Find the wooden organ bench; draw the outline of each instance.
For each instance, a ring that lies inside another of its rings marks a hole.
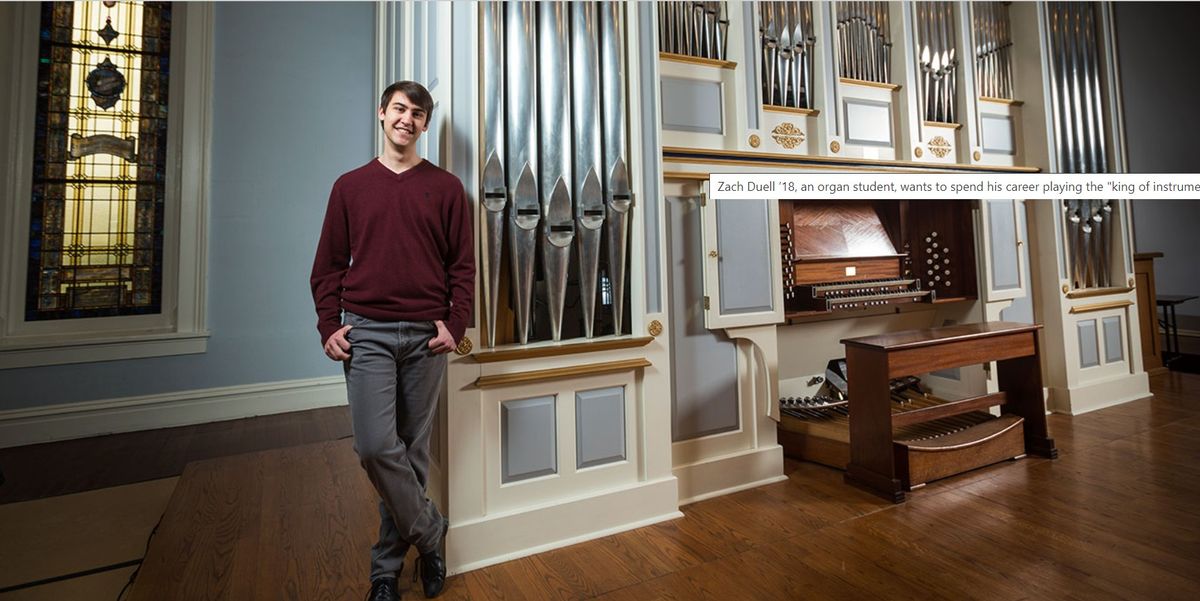
[[[1037,335],[1042,326],[1004,322],[959,325],[845,339],[849,408],[849,462],[846,468],[846,480],[898,503],[905,500],[905,490],[932,480],[1029,453],[1054,459],[1058,452],[1047,432]],[[893,411],[891,381],[896,378],[996,360],[999,392],[960,400],[936,403],[903,411]],[[905,440],[896,438],[895,433],[912,427],[965,415],[984,416],[977,424],[952,434]],[[990,418],[982,413],[992,406],[1000,406],[1002,417]]]

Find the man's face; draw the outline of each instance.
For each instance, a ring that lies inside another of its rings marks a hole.
[[[378,115],[386,137],[394,146],[407,147],[415,143],[423,132],[427,131],[428,123],[428,116],[425,111],[414,103],[402,92],[394,92],[387,105],[379,109]]]

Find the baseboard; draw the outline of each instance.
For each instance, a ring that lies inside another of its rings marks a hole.
[[[118,433],[190,425],[333,406],[347,404],[343,376],[326,377],[175,392],[169,393],[55,405],[46,407],[0,411],[0,448]]]
[[[1073,388],[1050,388],[1047,406],[1052,412],[1077,415],[1151,396],[1148,375],[1144,372],[1136,374],[1129,374]]]
[[[447,541],[448,574],[457,574],[522,557],[681,517],[677,504],[676,478],[669,477],[661,480],[641,483],[593,496],[460,522],[451,517],[451,527]]]
[[[711,458],[699,462],[674,467],[673,472],[679,480],[679,506],[784,480],[782,447],[776,443],[767,446]]]

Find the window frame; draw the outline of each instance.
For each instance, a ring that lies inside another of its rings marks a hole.
[[[172,39],[167,156],[162,295],[161,314],[25,321],[34,122],[36,111],[37,64],[41,3],[0,4],[0,33],[8,42],[0,46],[0,77],[15,83],[7,94],[0,94],[0,123],[8,133],[0,139],[0,169],[5,183],[0,190],[6,202],[0,205],[0,285],[0,369],[199,353],[207,350],[206,303],[207,211],[211,133],[213,9],[212,3],[172,3]]]

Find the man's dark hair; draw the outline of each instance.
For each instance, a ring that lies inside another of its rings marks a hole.
[[[427,116],[431,114],[433,109],[433,100],[428,90],[422,85],[416,82],[407,80],[394,82],[385,89],[380,99],[380,109],[385,109],[396,92],[401,92],[420,109],[424,110]]]

